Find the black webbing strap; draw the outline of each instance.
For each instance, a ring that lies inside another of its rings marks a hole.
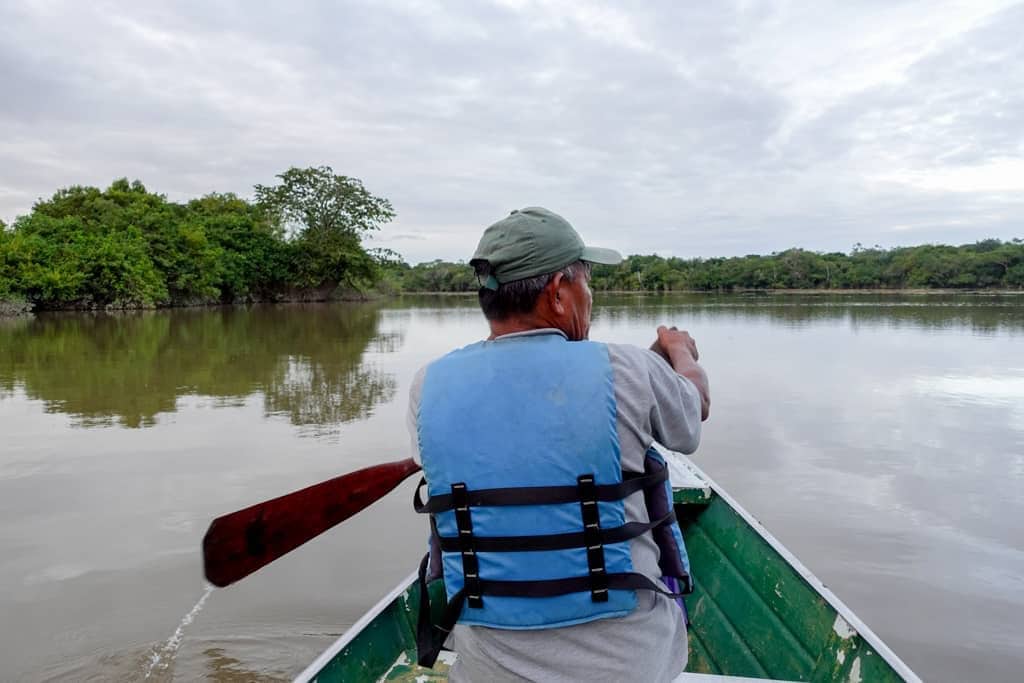
[[[583,531],[555,534],[524,536],[483,536],[473,535],[473,545],[476,552],[523,552],[560,550],[585,547],[588,543]],[[617,527],[600,529],[600,541],[605,545],[621,542],[635,538],[651,530],[677,521],[673,510],[661,518],[647,522],[630,522]],[[432,517],[431,524],[441,550],[445,552],[461,552],[460,537],[441,536]]]
[[[608,602],[608,585],[600,523],[599,508],[596,496],[596,487],[593,473],[577,477],[585,547],[587,556],[591,598],[592,602]]]
[[[570,503],[579,501],[579,487],[569,486],[496,488],[472,490],[468,491],[468,503],[469,507],[537,505]],[[668,468],[664,468],[649,473],[623,472],[623,481],[619,483],[595,485],[596,500],[606,502],[621,500],[638,491],[664,483],[668,477]],[[430,497],[425,503],[422,499],[421,489],[427,483],[422,477],[414,496],[414,509],[420,513],[435,513],[455,509],[451,494],[441,494]]]
[[[439,625],[432,624],[432,613],[428,586],[426,580],[426,573],[431,554],[427,553],[421,562],[418,573],[419,607],[416,636],[418,665],[432,668],[449,634],[460,616],[464,600],[465,590],[459,591],[446,606]]]
[[[430,559],[430,554],[426,553],[421,561],[418,572],[419,606],[416,637],[419,664],[428,667],[432,667],[444,642],[437,644],[432,625],[429,591],[426,580],[426,572]]]
[[[508,597],[552,597],[577,592],[585,592],[590,590],[590,576],[561,579],[526,581],[513,581],[481,580],[481,587],[484,595]],[[649,590],[671,598],[685,597],[686,592],[672,592],[662,587],[644,575],[632,572],[607,574],[607,585],[609,590]],[[686,578],[687,586],[690,580]]]
[[[452,596],[445,608],[439,624],[431,625],[429,596],[425,580],[425,574],[428,558],[424,558],[419,572],[420,592],[420,609],[417,627],[418,664],[430,668],[435,662],[448,636],[460,617],[466,597],[465,588]],[[481,580],[481,588],[485,595],[512,597],[554,597],[570,593],[590,591],[591,579],[590,575],[566,579],[531,581],[499,581]],[[636,573],[607,573],[607,588],[611,590],[649,590],[673,599],[684,597],[684,592],[675,593],[665,589],[644,575]]]
[[[454,511],[458,534],[459,552],[461,553],[464,583],[468,606],[472,608],[483,608],[483,603],[480,588],[479,564],[474,541],[472,522],[468,500],[467,489],[465,483],[456,483],[451,486],[451,496],[454,506]]]

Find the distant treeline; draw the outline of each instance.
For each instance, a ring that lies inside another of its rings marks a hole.
[[[437,261],[411,266],[390,250],[366,250],[361,240],[395,216],[388,200],[371,195],[357,179],[339,175],[326,167],[286,170],[274,186],[256,185],[252,201],[230,194],[215,193],[183,203],[172,202],[135,181],[117,180],[106,189],[76,186],[60,190],[8,226],[0,222],[0,315],[26,309],[125,308],[260,301],[323,300],[340,291],[476,292],[478,284],[467,264]],[[1024,288],[1024,242],[989,239],[960,247],[933,245],[887,249],[855,246],[851,253],[818,253],[795,248],[765,256],[695,259],[633,255],[617,266],[595,266],[591,286],[597,291],[726,291],[740,289]]]
[[[774,254],[723,258],[688,258],[632,255],[616,266],[594,266],[591,288],[598,291],[666,292],[671,291],[725,291],[741,289],[904,289],[908,288],[995,289],[1024,289],[1024,240],[1005,241],[986,239],[973,244],[959,246],[929,245],[888,249],[857,246],[848,254],[839,252],[819,253],[794,248]],[[406,264],[389,264],[387,277],[396,289],[420,292],[475,292],[478,285],[470,267],[462,263],[435,261],[411,267]]]
[[[390,203],[367,192],[357,179],[337,175],[328,167],[291,169],[279,175],[279,185],[256,186],[254,202],[229,194],[212,194],[180,204],[148,191],[139,181],[117,180],[107,189],[77,186],[59,190],[50,199],[37,202],[29,214],[18,217],[9,228],[0,221],[0,302],[28,304],[37,308],[128,308],[242,301],[323,299],[340,286],[359,290],[375,284],[382,275],[381,258],[362,247],[362,237],[393,217]]]

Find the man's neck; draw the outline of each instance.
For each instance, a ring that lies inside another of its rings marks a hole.
[[[510,334],[525,332],[540,329],[546,329],[553,328],[558,329],[556,325],[536,315],[512,317],[498,321],[489,321],[491,333],[489,339],[493,340],[498,337]]]

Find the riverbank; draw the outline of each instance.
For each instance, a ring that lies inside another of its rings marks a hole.
[[[244,300],[229,302],[199,299],[152,305],[112,303],[103,305],[79,301],[63,306],[49,306],[38,308],[29,302],[0,300],[0,318],[10,318],[28,316],[42,312],[57,312],[108,313],[193,308],[240,307],[252,305],[343,302],[368,302],[388,297],[393,295],[375,291],[362,292],[353,290],[336,291],[325,294],[315,291],[293,293],[267,298],[248,298]]]
[[[9,317],[17,317],[31,315],[32,311],[32,306],[27,301],[19,300],[4,300],[0,299],[0,318]]]
[[[325,297],[318,293],[288,295],[264,299],[248,299],[244,301],[228,302],[199,300],[149,306],[115,304],[99,306],[78,303],[62,307],[49,307],[37,310],[27,301],[0,301],[0,317],[30,316],[37,312],[116,312],[194,308],[233,307],[238,306],[308,303],[351,302],[365,302],[399,298],[403,296],[472,297],[477,293],[470,291],[461,292],[439,291],[362,291],[347,290],[340,293],[331,293]],[[891,295],[896,296],[948,296],[953,295],[1024,296],[1024,289],[930,289],[924,288],[902,289],[880,289],[756,289],[645,291],[625,290],[597,290],[593,293],[598,296],[611,295],[619,296],[632,295],[643,297],[685,295],[824,296],[830,295],[855,296]]]

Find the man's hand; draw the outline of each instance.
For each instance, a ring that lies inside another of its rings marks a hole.
[[[695,386],[700,394],[702,406],[702,421],[708,419],[710,408],[710,396],[707,375],[698,363],[699,355],[695,341],[688,332],[679,330],[675,327],[659,326],[657,330],[657,338],[649,349],[662,356],[673,368],[676,372],[690,380]]]
[[[668,328],[660,325],[657,330],[657,338],[650,348],[671,363],[674,355],[687,351],[695,362],[699,360],[699,355],[695,341],[687,331],[681,331],[675,326]]]

